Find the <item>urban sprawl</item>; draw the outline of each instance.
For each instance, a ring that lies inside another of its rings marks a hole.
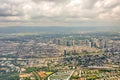
[[[29,33],[5,34],[1,34],[0,37],[0,80],[120,80],[120,33],[118,32],[84,32],[76,33],[78,32],[74,33],[45,33],[39,33],[35,34],[33,33]]]

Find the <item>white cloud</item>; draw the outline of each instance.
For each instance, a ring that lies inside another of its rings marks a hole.
[[[6,26],[6,22],[19,23],[25,22],[22,24],[27,24],[31,23],[35,25],[46,25],[44,24],[48,23],[48,25],[53,25],[57,23],[57,24],[70,25],[72,24],[75,25],[81,26],[82,22],[83,23],[86,25],[98,25],[95,23],[98,23],[102,21],[105,21],[105,23],[107,19],[108,22],[106,24],[110,25],[109,24],[109,22],[114,22],[114,24],[118,25],[118,26],[120,25],[118,22],[120,19],[120,0],[3,0],[5,1],[0,1],[0,23],[5,24]],[[89,23],[91,24],[88,24]]]

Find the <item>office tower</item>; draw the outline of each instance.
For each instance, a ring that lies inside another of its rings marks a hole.
[[[68,40],[66,43],[66,46],[70,46],[70,44]]]
[[[64,57],[66,57],[67,52],[68,51],[64,50]]]

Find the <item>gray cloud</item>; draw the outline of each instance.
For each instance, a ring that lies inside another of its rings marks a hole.
[[[45,2],[50,2],[61,3],[62,2],[63,3],[69,0],[32,0],[32,1],[37,3],[40,2],[44,1]]]
[[[82,7],[88,9],[90,9],[94,7],[94,4],[99,0],[83,0],[82,3]]]
[[[59,24],[68,25],[82,25],[80,24],[89,25],[96,25],[100,24],[103,25],[102,21],[104,24],[108,24],[114,23],[114,24],[119,26],[120,24],[120,23],[118,23],[120,19],[120,0],[1,0],[0,3],[0,23],[6,25],[6,22],[13,22],[10,24],[18,23],[38,25],[45,25],[46,23],[49,25],[55,25]]]
[[[5,0],[2,4],[0,0],[0,12],[3,13],[8,14],[6,13],[13,15],[21,14],[20,13],[20,8],[18,7],[20,7],[19,4],[20,3],[14,3],[14,4],[11,2],[10,4],[8,0],[8,2]],[[11,1],[12,1],[12,0],[11,0]]]

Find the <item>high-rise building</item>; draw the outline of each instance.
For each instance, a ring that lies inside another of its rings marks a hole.
[[[67,52],[68,51],[64,50],[64,57],[66,57]]]
[[[75,45],[75,41],[73,39],[71,43],[72,45],[73,47]]]
[[[88,46],[91,47],[92,47],[92,43],[90,41]]]
[[[60,39],[57,40],[57,45],[60,45],[61,43]]]
[[[70,46],[70,42],[68,40],[66,43],[66,46]]]

